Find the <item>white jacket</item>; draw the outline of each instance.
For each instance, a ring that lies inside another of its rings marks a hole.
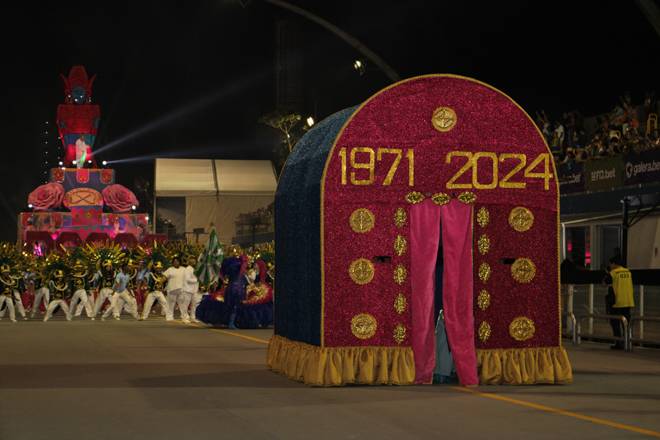
[[[198,280],[194,273],[194,268],[191,266],[187,266],[184,272],[184,276],[183,291],[186,293],[197,293],[199,289],[199,285]]]

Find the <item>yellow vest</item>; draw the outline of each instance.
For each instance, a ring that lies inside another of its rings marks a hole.
[[[620,267],[611,271],[610,274],[612,277],[612,284],[616,297],[616,303],[612,306],[616,308],[629,307],[634,307],[633,290],[633,286],[631,274],[629,270],[623,267]]]

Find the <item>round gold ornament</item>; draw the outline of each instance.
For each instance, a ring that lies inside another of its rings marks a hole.
[[[524,258],[520,258],[515,260],[511,267],[512,276],[520,283],[527,283],[531,281],[535,276],[535,271],[536,271],[534,263],[530,259]]]
[[[483,262],[480,266],[479,270],[478,271],[478,275],[481,281],[485,283],[489,278],[491,273],[491,269],[489,265],[487,263]]]
[[[371,337],[375,334],[377,328],[377,324],[376,319],[372,316],[368,314],[358,314],[353,317],[351,323],[351,329],[354,335],[358,338],[363,339],[367,339]]]
[[[358,284],[367,284],[373,279],[374,275],[374,267],[372,263],[368,260],[362,258],[357,260],[352,263],[349,269],[349,274],[352,280]]]
[[[360,208],[353,212],[350,218],[350,224],[352,229],[356,232],[360,233],[364,233],[369,231],[373,228],[375,221],[375,217],[368,209]]]
[[[407,245],[405,238],[399,235],[395,240],[394,243],[394,249],[396,253],[398,256],[402,256],[405,252]]]
[[[519,232],[523,232],[528,230],[533,226],[534,216],[529,209],[519,206],[511,210],[509,217],[509,223],[512,228]]]
[[[484,234],[479,238],[478,243],[478,249],[481,254],[484,255],[489,251],[490,247],[490,239]]]
[[[445,132],[449,131],[455,127],[457,120],[456,114],[452,108],[446,107],[438,107],[434,112],[432,119],[432,124],[438,131]]]
[[[407,272],[405,268],[402,264],[399,264],[395,270],[394,273],[394,278],[396,282],[400,285],[403,284],[407,276]]]
[[[534,335],[535,331],[534,323],[531,319],[524,317],[519,317],[514,319],[511,323],[509,327],[510,335],[515,339],[519,341],[523,341],[529,339]]]

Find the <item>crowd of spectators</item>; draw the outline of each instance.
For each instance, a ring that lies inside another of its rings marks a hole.
[[[536,112],[536,123],[543,134],[550,148],[557,166],[600,159],[612,156],[633,154],[651,150],[660,149],[660,136],[657,127],[657,120],[648,127],[640,127],[638,109],[634,103],[628,91],[623,96],[619,96],[619,102],[610,113],[596,117],[595,125],[587,130],[585,123],[585,118],[577,109],[563,113],[561,117],[552,121],[544,111]],[[644,102],[639,108],[643,113],[643,117],[656,113],[657,105],[654,92],[647,92]]]

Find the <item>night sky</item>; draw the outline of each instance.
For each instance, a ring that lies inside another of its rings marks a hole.
[[[240,159],[271,159],[277,132],[256,121],[275,108],[275,24],[278,19],[296,19],[298,24],[298,43],[302,64],[303,119],[315,115],[318,121],[342,109],[362,102],[392,82],[380,71],[369,69],[360,77],[352,64],[363,56],[333,33],[303,18],[261,0],[253,0],[244,8],[235,0],[195,1],[117,2],[101,1],[19,2],[4,7],[0,24],[3,44],[1,129],[3,158],[0,176],[0,240],[16,240],[16,215],[26,206],[29,193],[46,180],[47,158],[51,167],[64,152],[55,130],[56,108],[65,101],[58,74],[68,75],[72,65],[84,65],[89,76],[98,75],[93,87],[93,103],[101,106],[101,121],[95,149],[111,146],[95,158],[114,162],[118,182],[132,189],[137,175],[153,180],[153,157]],[[624,91],[631,91],[634,104],[641,104],[645,91],[660,90],[660,37],[633,1],[537,1],[533,2],[340,0],[307,2],[290,1],[341,28],[377,54],[404,79],[424,74],[449,73],[475,78],[502,90],[532,115],[541,108],[556,116],[576,107],[587,117],[611,111]]]

